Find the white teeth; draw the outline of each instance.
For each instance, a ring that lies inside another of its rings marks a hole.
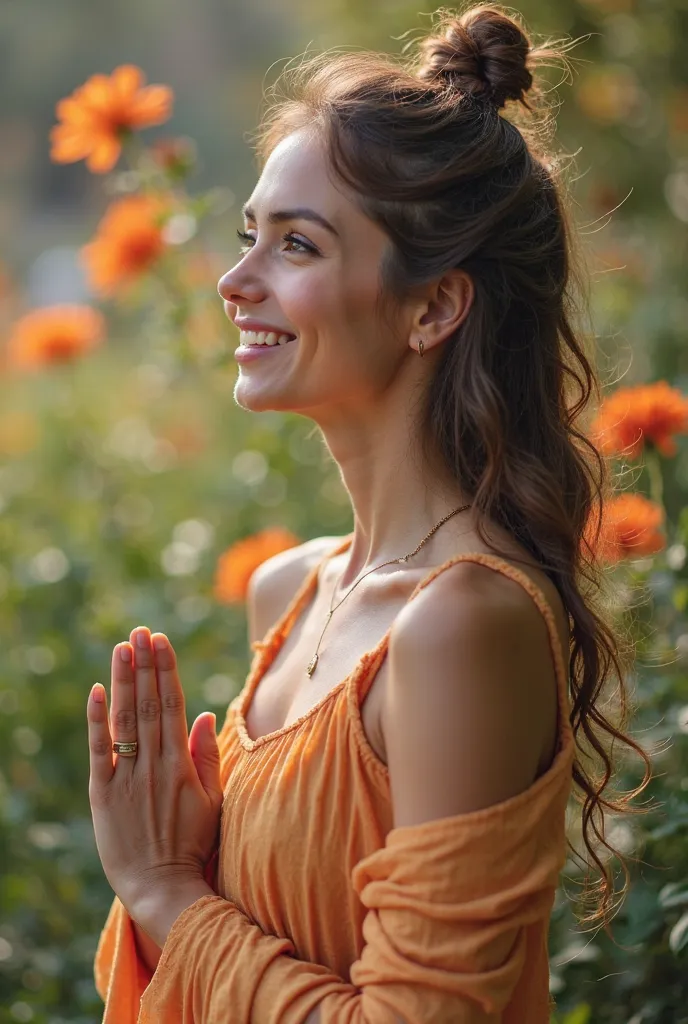
[[[262,332],[240,331],[240,344],[244,346],[261,345],[273,346],[278,344],[283,345],[292,340],[290,336],[285,334],[278,334],[274,332]]]

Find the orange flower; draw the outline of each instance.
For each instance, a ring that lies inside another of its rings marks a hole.
[[[87,306],[71,305],[58,305],[34,310],[16,322],[9,338],[7,349],[8,363],[13,366],[30,369],[34,369],[49,364],[68,362],[97,346],[102,341],[105,331],[105,320],[99,312]]]
[[[597,546],[593,543],[592,526],[586,533],[586,538],[600,561],[612,564],[627,558],[635,559],[654,554],[665,547],[666,540],[660,528],[664,518],[664,510],[660,505],[637,493],[625,493],[608,499],[603,506],[602,526]]]
[[[144,87],[145,78],[141,69],[132,65],[123,65],[116,68],[110,77],[100,74],[94,75],[68,97],[59,101],[56,106],[56,114],[61,123],[52,127],[50,135],[52,146],[50,157],[55,163],[71,163],[85,158],[89,170],[95,173],[106,173],[113,168],[120,156],[122,139],[128,133],[148,126],[162,124],[171,116],[173,93],[169,87],[158,85]]]
[[[619,389],[604,400],[591,429],[591,438],[604,454],[623,454],[630,458],[640,457],[645,442],[652,444],[665,456],[674,456],[678,448],[672,435],[688,432],[688,401],[678,389],[670,387],[666,381],[660,381],[653,384]]]
[[[299,538],[285,528],[277,526],[268,528],[236,542],[220,556],[215,574],[214,593],[217,600],[223,603],[236,603],[245,601],[250,578],[259,565],[273,555],[300,544]]]
[[[150,195],[135,195],[117,200],[111,204],[98,226],[95,239],[82,248],[81,255],[92,287],[103,296],[111,295],[121,287],[130,284],[153,266],[166,248],[163,238],[163,225],[168,207],[161,197]]]

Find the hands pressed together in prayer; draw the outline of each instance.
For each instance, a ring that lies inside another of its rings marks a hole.
[[[133,919],[162,947],[175,918],[199,897],[216,894],[205,879],[205,870],[217,848],[223,795],[220,774],[220,760],[213,715],[205,712],[197,717],[188,734],[184,695],[178,674],[175,652],[165,634],[153,634],[144,626],[131,632],[130,641],[118,644],[113,650],[111,678],[111,705],[109,721],[105,690],[98,684],[91,690],[87,710],[90,763],[89,796],[97,848],[107,880]],[[113,753],[113,741],[139,744],[134,756]]]

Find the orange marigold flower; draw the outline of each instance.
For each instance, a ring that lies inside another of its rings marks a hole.
[[[666,539],[660,528],[664,518],[664,510],[660,505],[637,493],[626,493],[610,498],[604,503],[601,530],[596,547],[593,541],[592,528],[587,531],[587,538],[597,557],[600,561],[612,564],[628,558],[635,559],[645,557],[656,553],[665,547]]]
[[[169,87],[160,85],[144,86],[145,78],[140,68],[132,65],[123,65],[116,68],[110,77],[102,74],[94,75],[68,97],[59,101],[56,106],[56,114],[61,123],[51,129],[51,161],[58,163],[69,163],[85,159],[89,170],[95,173],[106,173],[113,168],[120,156],[122,139],[128,133],[148,126],[162,124],[171,116],[173,93]]]
[[[105,323],[103,315],[91,307],[65,304],[37,309],[27,314],[14,324],[7,346],[7,361],[10,366],[33,369],[49,364],[68,362],[97,346],[103,339],[105,332]]]
[[[95,239],[82,248],[81,257],[92,287],[103,296],[111,295],[121,287],[132,283],[152,267],[167,247],[163,237],[163,228],[168,206],[160,196],[148,195],[135,195],[116,200],[111,204],[98,226]]]
[[[645,442],[652,443],[663,455],[670,456],[676,455],[677,447],[673,435],[688,432],[688,401],[678,389],[670,387],[666,381],[659,381],[653,384],[619,389],[605,399],[591,428],[591,438],[605,455],[623,454],[630,458],[640,457]]]
[[[215,576],[214,593],[217,600],[224,603],[233,603],[245,601],[250,577],[260,564],[273,555],[300,544],[300,539],[289,530],[280,526],[267,528],[234,543],[219,558]]]

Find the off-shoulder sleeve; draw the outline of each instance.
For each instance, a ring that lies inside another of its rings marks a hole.
[[[548,1024],[550,1006],[545,942],[533,946],[533,934],[544,935],[565,854],[565,816],[568,788],[543,777],[528,791],[484,810],[391,830],[383,847],[357,863],[352,874],[353,885],[367,911],[363,925],[364,946],[360,958],[351,967],[349,983],[323,966],[296,960],[290,940],[266,935],[234,905],[217,896],[204,896],[182,912],[170,929],[155,976],[143,995],[140,1024],[302,1024],[317,1005],[322,1024],[424,1024],[450,1021],[454,1024],[496,1024],[517,991],[526,959],[538,958],[538,984],[530,986],[524,1019],[529,1024]]]

